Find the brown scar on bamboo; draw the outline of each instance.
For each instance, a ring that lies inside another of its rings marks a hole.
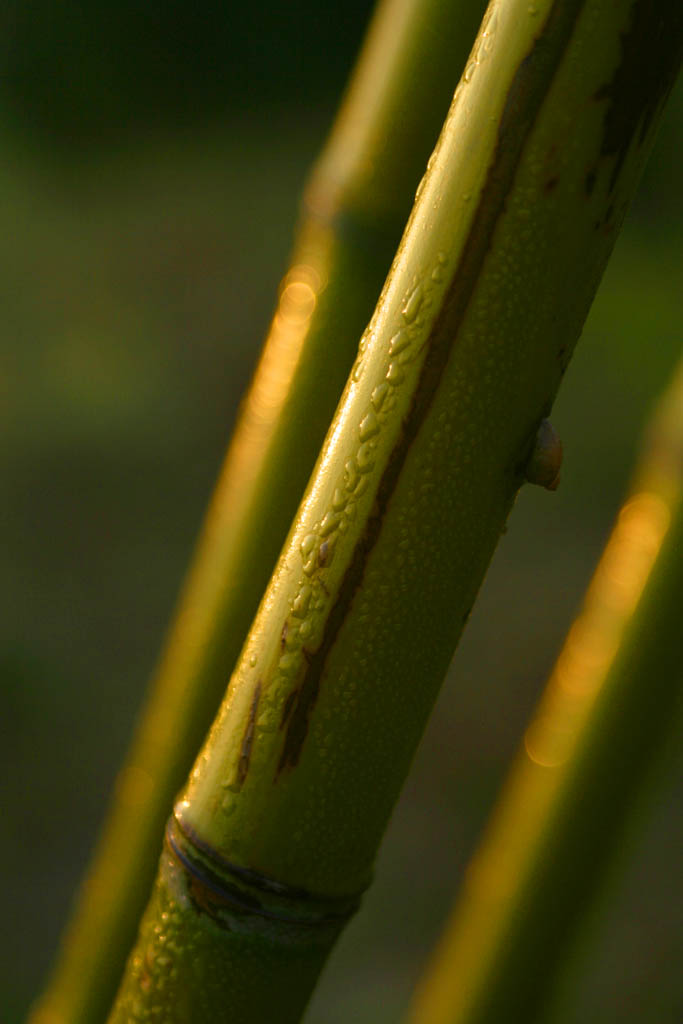
[[[297,765],[308,733],[309,719],[316,702],[320,686],[320,674],[323,668],[321,663],[318,671],[308,672],[299,688],[295,691],[296,699],[289,706],[289,699],[286,704],[287,716],[287,723],[283,746],[275,777],[276,782],[285,767],[293,768]]]
[[[671,19],[653,16],[650,0],[636,0],[631,11],[630,25],[620,36],[621,60],[610,80],[599,88],[592,99],[597,102],[606,101],[599,159],[609,158],[614,161],[608,188],[610,194],[614,191],[623,165],[632,148],[643,144],[655,115],[665,101],[675,81],[677,69],[676,54],[680,60],[680,32],[671,30]],[[675,5],[673,0],[670,4],[672,11]]]
[[[281,730],[285,728],[289,720],[289,719],[299,695],[299,690],[297,689],[290,692],[287,697],[284,704],[281,718],[279,728]]]
[[[552,491],[556,490],[559,485],[563,453],[563,447],[559,435],[549,420],[543,419],[539,426],[534,443],[533,449],[524,469],[525,478],[528,482]]]
[[[255,689],[243,738],[238,763],[237,778],[238,784],[241,788],[247,776],[249,768],[256,716],[261,693],[261,682],[259,681]]]

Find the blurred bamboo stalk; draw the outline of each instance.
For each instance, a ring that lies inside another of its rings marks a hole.
[[[581,614],[572,627],[481,844],[467,872],[461,895],[419,989],[409,1018],[415,1024],[498,1024],[502,1020],[527,1024],[540,1018],[562,959],[619,842],[644,776],[657,755],[679,702],[683,667],[683,638],[680,627],[683,604],[683,362],[650,425],[631,492],[622,509],[588,591]]]
[[[202,1024],[229,1016],[243,1023],[298,1020],[333,941],[368,884],[376,851],[444,672],[524,473],[538,424],[549,408],[643,166],[676,67],[682,20],[665,0],[638,33],[645,55],[660,42],[657,70],[643,91],[641,49],[626,45],[644,0],[621,0],[607,6],[595,0],[504,0],[489,7],[397,254],[306,493],[233,675],[224,704],[169,821],[157,881],[110,1020],[116,1024],[158,1016],[170,1024]]]
[[[165,821],[221,700],[241,646],[283,542],[350,369],[360,335],[371,314],[407,218],[418,181],[435,142],[484,8],[484,0],[385,0],[378,7],[331,135],[308,183],[290,269],[283,279],[277,308],[258,368],[246,397],[155,678],[113,800],[95,856],[67,930],[52,978],[30,1020],[35,1024],[101,1024],[109,1008],[154,877]]]

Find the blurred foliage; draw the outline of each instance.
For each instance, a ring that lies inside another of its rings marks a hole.
[[[4,699],[1,792],[5,823],[0,853],[10,925],[4,930],[0,960],[0,1021],[18,1023],[41,982],[89,850],[182,577],[239,401],[265,330],[291,235],[300,188],[359,40],[368,3],[325,9],[308,4],[165,6],[164,13],[142,4],[9,2],[2,8],[0,209],[5,227],[0,244],[0,472],[2,480],[0,671]],[[620,241],[552,417],[565,442],[565,466],[557,495],[529,488],[521,494],[433,718],[379,860],[377,880],[335,954],[308,1016],[311,1024],[394,1022],[438,928],[506,766],[587,582],[626,484],[641,421],[680,353],[681,204],[677,157],[683,136],[683,88],[674,96],[636,206]],[[673,884],[681,841],[680,757],[672,740],[613,879],[578,946],[552,1024],[607,1020],[614,1024],[679,1021],[683,1016],[681,892]]]
[[[279,101],[284,96],[290,103],[335,99],[351,67],[365,22],[372,8],[371,0],[347,0],[342,9],[305,0],[252,5],[208,0],[193,5],[176,0],[161,4],[127,0],[30,0],[5,0],[0,17],[0,77],[5,118],[22,132],[30,131],[61,146],[91,147],[133,138],[163,128],[193,125],[209,117]]]

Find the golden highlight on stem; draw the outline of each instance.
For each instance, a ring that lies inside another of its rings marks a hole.
[[[238,425],[230,446],[225,476],[240,483],[240,488],[231,488],[229,498],[237,497],[233,492],[243,488],[248,494],[250,481],[258,475],[263,451],[271,436],[284,404],[291,385],[320,292],[324,288],[329,270],[329,256],[320,244],[319,259],[308,264],[297,264],[287,273],[281,285],[278,305],[264,346],[264,350],[242,407]]]
[[[525,753],[536,766],[553,768],[560,767],[571,757],[583,726],[598,696],[659,552],[670,523],[670,511],[664,499],[652,492],[641,491],[629,499],[621,510],[617,523],[587,594],[583,611],[573,626],[547,686],[542,702],[524,737]]]
[[[680,613],[683,576],[679,561],[683,516],[683,364],[654,421],[655,428],[641,462],[634,490],[623,506],[585,598],[583,609],[568,635],[481,844],[466,873],[462,892],[426,975],[419,986],[410,1020],[417,1024],[493,1024],[501,1019],[535,1021],[554,979],[558,962],[616,840],[641,776],[657,749],[679,686],[683,645],[679,630],[669,628]]]

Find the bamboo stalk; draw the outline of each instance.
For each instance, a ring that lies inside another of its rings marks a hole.
[[[618,844],[640,784],[661,745],[680,699],[683,653],[680,623],[683,593],[683,363],[654,419],[629,498],[625,502],[586,596],[581,614],[571,629],[479,849],[468,870],[463,891],[418,991],[409,1018],[415,1024],[475,1024],[540,1020],[563,956]]]
[[[642,20],[645,0],[622,0],[606,6],[595,0],[504,0],[489,7],[398,252],[293,526],[244,647],[218,718],[171,817],[156,886],[110,1020],[114,1024],[156,1016],[171,1022],[298,1020],[333,940],[369,882],[374,856],[434,698],[523,475],[539,422],[551,403],[646,157],[654,126],[676,69],[683,26],[674,5],[660,0],[653,20],[638,29],[646,55],[659,42],[661,60],[642,92],[643,54],[628,43],[632,19]]]
[[[105,1019],[154,877],[165,821],[214,715],[301,496],[354,357],[358,338],[369,318],[410,209],[416,185],[433,146],[484,7],[483,0],[384,0],[377,10],[336,123],[307,187],[291,267],[282,282],[278,307],[253,381],[246,397],[164,651],[88,875],[47,990],[31,1017],[33,1024],[97,1024]]]

